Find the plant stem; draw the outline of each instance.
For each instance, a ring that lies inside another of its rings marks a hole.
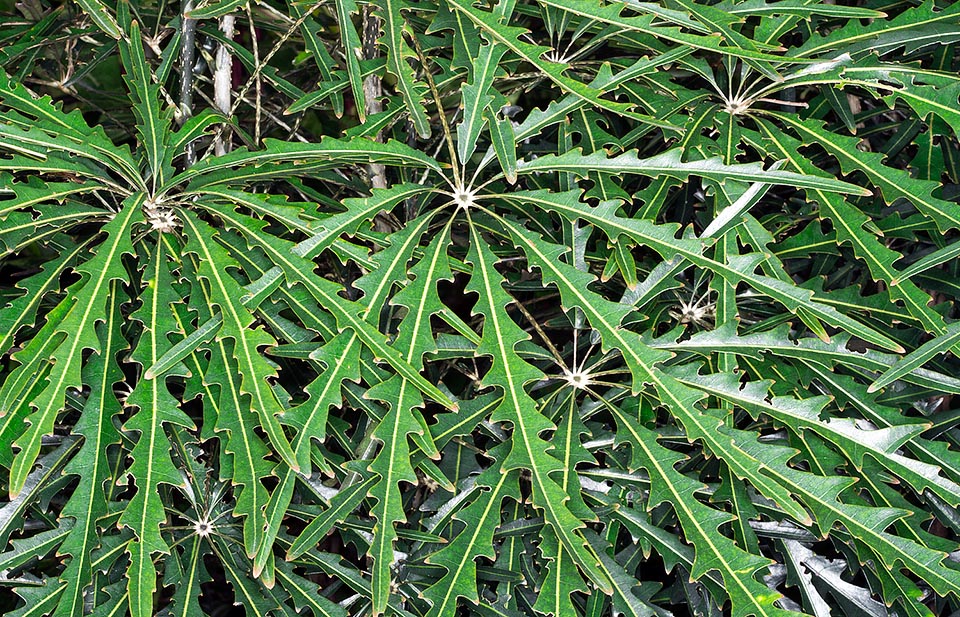
[[[213,79],[214,85],[214,103],[217,109],[226,115],[231,114],[232,74],[232,58],[229,48],[226,44],[220,44],[217,51],[215,70]],[[220,29],[226,39],[232,40],[234,35],[235,19],[234,15],[224,15],[220,21]],[[230,135],[221,133],[217,137],[215,141],[215,154],[219,156],[230,150]]]
[[[182,19],[182,34],[180,51],[181,71],[178,123],[182,126],[192,115],[193,82],[194,76],[196,21],[185,16],[194,8],[194,0],[183,0],[181,13]],[[195,161],[196,155],[194,146],[191,142],[186,149],[186,165],[190,167]]]
[[[376,43],[380,30],[380,19],[373,13],[373,9],[369,4],[363,7],[362,17],[362,53],[365,60],[375,59],[380,54]],[[379,75],[371,74],[363,80],[364,107],[367,118],[383,111],[381,100],[382,94],[382,83]],[[386,188],[387,184],[385,166],[381,164],[370,164],[368,168],[371,188]],[[383,141],[383,133],[378,133],[375,139],[379,142]]]

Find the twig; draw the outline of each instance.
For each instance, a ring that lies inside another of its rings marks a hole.
[[[260,143],[261,129],[262,91],[260,68],[260,58],[257,34],[250,3],[248,2],[246,6],[246,11],[248,18],[248,24],[252,45],[255,63],[255,114],[254,137],[254,143]]]

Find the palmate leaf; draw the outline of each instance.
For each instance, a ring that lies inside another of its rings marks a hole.
[[[331,246],[342,234],[354,234],[360,225],[382,211],[389,211],[400,202],[420,195],[430,189],[422,185],[411,184],[399,184],[383,190],[374,190],[370,197],[343,200],[347,211],[320,220],[310,226],[310,238],[297,244],[292,252],[299,257],[312,259]]]
[[[956,8],[948,3],[841,6],[804,0],[638,2],[527,0],[371,3],[381,59],[360,60],[360,4],[196,2],[199,8],[84,1],[72,11],[25,5],[0,23],[0,254],[9,282],[0,295],[0,444],[0,463],[22,487],[0,507],[0,583],[20,595],[14,615],[199,615],[235,601],[249,615],[665,615],[669,610],[741,617],[795,613],[950,614],[960,605],[954,550],[960,477],[952,394],[960,394],[954,338],[956,181],[960,176]],[[196,96],[179,132],[169,122],[175,98],[202,91],[211,67],[205,44],[222,45],[250,81],[228,83],[236,108],[228,121]],[[363,81],[371,77],[392,93],[383,112],[365,119]],[[241,35],[227,37],[210,21],[240,9]],[[217,157],[206,151],[227,130],[246,146]],[[385,165],[386,188],[370,189],[365,165]]]
[[[811,507],[822,534],[826,533],[838,521],[855,537],[863,542],[890,568],[897,568],[899,562],[919,575],[941,594],[956,593],[960,579],[960,572],[944,564],[945,553],[930,548],[884,531],[891,523],[909,513],[902,510],[888,508],[845,504],[838,495],[856,480],[841,476],[817,476],[817,482],[809,482],[803,477],[811,474],[780,464],[777,468],[778,479],[792,488],[801,499]],[[783,459],[793,455],[794,451],[784,448]]]
[[[58,477],[62,472],[64,467],[80,447],[79,439],[71,437],[64,440],[57,448],[41,457],[36,468],[29,475],[22,491],[17,497],[4,504],[0,511],[0,538],[5,544],[10,538],[12,533],[22,527],[25,513],[35,500],[39,498],[41,491],[47,487],[51,479]]]
[[[170,613],[171,617],[185,617],[200,614],[201,610],[199,599],[202,583],[211,580],[203,565],[202,552],[205,548],[203,539],[198,535],[186,544],[182,557],[177,553],[172,553],[172,560],[178,560],[179,575],[173,600],[173,609]]]
[[[534,505],[543,510],[545,519],[582,572],[600,589],[609,592],[610,586],[577,530],[585,526],[567,509],[568,496],[550,475],[563,469],[559,461],[550,455],[551,446],[540,436],[544,431],[556,429],[553,423],[539,413],[531,413],[537,405],[523,389],[526,383],[540,379],[543,374],[517,355],[514,346],[527,337],[506,312],[504,307],[513,300],[502,290],[502,279],[493,267],[493,261],[476,225],[471,224],[471,245],[467,261],[475,267],[468,289],[481,295],[476,311],[484,316],[483,336],[476,353],[493,357],[492,366],[484,379],[485,383],[495,384],[503,389],[503,398],[491,416],[491,421],[506,421],[512,425],[511,448],[502,465],[504,471],[523,469],[530,470]]]
[[[653,524],[648,513],[622,504],[611,514],[615,519],[623,523],[635,537],[639,538],[642,545],[647,543],[658,552],[665,562],[668,571],[675,569],[677,565],[681,565],[686,571],[692,570],[695,552],[693,548],[671,533]],[[715,572],[708,572],[698,581],[709,589],[712,596],[721,604],[726,601],[727,596],[724,587],[722,578]],[[607,503],[615,503],[612,499]]]
[[[783,62],[786,58],[756,50],[767,46],[761,43],[751,42],[745,36],[739,35],[737,41],[727,41],[727,45],[721,45],[722,37],[704,36],[688,34],[675,27],[666,27],[654,24],[655,13],[633,17],[622,15],[623,11],[630,3],[607,3],[591,0],[574,7],[567,6],[556,0],[537,0],[542,4],[556,7],[577,15],[628,30],[632,30],[652,35],[662,40],[751,60],[764,60],[770,62]],[[697,6],[692,14],[693,20],[698,20],[701,16],[697,11],[710,9]],[[691,3],[687,8],[695,6]]]
[[[322,361],[328,368],[304,388],[309,398],[304,402],[284,412],[283,418],[297,428],[298,433],[293,443],[294,451],[302,469],[309,469],[311,440],[323,442],[326,436],[327,414],[329,407],[341,405],[340,385],[344,380],[360,381],[360,341],[355,337],[347,333],[342,333],[311,354],[309,359]]]
[[[845,54],[832,61],[813,66],[822,66],[822,71],[818,72],[801,70],[784,80],[784,84],[777,84],[778,89],[789,83],[792,87],[835,83],[841,86],[854,85],[863,87],[887,103],[892,109],[898,100],[908,105],[919,117],[925,119],[932,114],[943,120],[956,134],[960,128],[960,114],[957,110],[956,100],[960,94],[960,81],[954,76],[913,66],[880,62],[869,56],[855,62]],[[849,117],[843,119],[849,131],[856,133],[856,126]],[[889,90],[890,94],[881,94]]]
[[[9,443],[22,434],[25,428],[25,418],[29,410],[28,402],[36,397],[45,387],[44,379],[49,375],[51,367],[50,358],[51,354],[64,339],[64,335],[60,333],[54,336],[58,326],[71,307],[68,303],[62,302],[47,313],[47,322],[21,351],[16,354],[15,360],[21,364],[9,374],[0,391],[0,410],[7,410],[0,417],[0,435]],[[15,455],[12,450],[0,453],[0,462],[8,469],[12,467]]]
[[[115,39],[121,39],[122,35],[119,25],[107,6],[99,0],[78,0],[78,4],[82,7],[85,12],[103,32]]]
[[[849,345],[849,337],[836,335],[828,343],[816,338],[803,338],[792,341],[788,333],[789,327],[785,325],[769,331],[740,335],[732,324],[725,324],[714,330],[701,332],[684,341],[678,342],[664,337],[650,343],[653,348],[674,351],[689,351],[702,354],[709,354],[725,351],[758,358],[767,353],[774,356],[818,363],[830,367],[839,365],[881,372],[896,364],[898,357],[871,349],[855,352]],[[917,369],[900,379],[937,391],[960,392],[960,380],[950,376],[925,369]]]
[[[47,204],[33,207],[34,212],[16,212],[8,215],[1,230],[0,228],[0,258],[22,250],[29,245],[65,231],[76,225],[86,222],[95,222],[99,219],[108,218],[108,213],[101,209],[74,202],[61,205]]]
[[[119,154],[122,150],[100,146],[96,142],[78,141],[51,136],[41,128],[22,128],[12,125],[0,124],[0,136],[4,137],[0,145],[3,149],[35,159],[46,159],[49,153],[56,153],[65,157],[78,156],[95,163],[102,161],[105,157],[112,164],[116,164],[118,170],[129,184],[145,191],[146,187],[139,175],[136,165],[129,157],[129,153]]]
[[[291,595],[296,609],[302,611],[304,607],[309,608],[314,617],[346,617],[346,610],[336,603],[320,595],[317,589],[317,584],[302,576],[296,574],[292,566],[283,562],[278,562],[277,571],[278,580],[283,589]]]
[[[451,7],[465,15],[493,41],[501,43],[524,60],[535,66],[541,73],[565,92],[571,93],[585,102],[620,115],[643,121],[649,120],[646,116],[632,112],[632,104],[613,102],[601,98],[602,93],[594,88],[566,75],[569,64],[543,59],[542,57],[551,48],[524,42],[519,38],[527,32],[522,28],[502,24],[496,14],[476,10],[468,0],[447,0]]]
[[[311,549],[340,521],[344,519],[365,499],[370,488],[379,478],[372,476],[360,483],[340,489],[336,495],[330,499],[329,507],[313,519],[290,546],[286,555],[286,561],[293,561]]]
[[[718,570],[725,584],[733,615],[777,615],[784,617],[792,613],[776,608],[774,603],[781,596],[755,580],[755,572],[771,564],[768,560],[742,550],[716,529],[730,520],[731,515],[706,506],[696,498],[695,493],[701,489],[701,484],[677,471],[676,466],[684,457],[660,445],[657,440],[657,434],[640,425],[637,420],[613,407],[614,413],[619,427],[618,436],[630,443],[635,463],[647,470],[652,480],[648,509],[669,501],[680,522],[686,539],[696,549],[690,576],[700,578],[712,570]]]
[[[852,377],[832,371],[821,365],[810,364],[806,366],[810,374],[801,374],[804,379],[811,377],[824,386],[831,388],[836,393],[838,404],[857,409],[864,417],[880,428],[912,423],[911,419],[903,417],[895,408],[888,406],[877,400],[878,396]],[[944,475],[956,482],[960,479],[960,464],[960,454],[949,448],[947,444],[923,436],[911,439],[905,446],[904,450],[922,462],[938,467]],[[928,492],[928,497],[937,498]]]
[[[299,98],[284,111],[285,114],[291,114],[303,111],[316,105],[324,100],[341,92],[351,85],[349,76],[342,71],[334,71],[329,79],[323,81],[318,84],[318,89]],[[360,60],[359,67],[361,80],[375,74],[385,66],[385,59],[381,57],[368,60]],[[368,121],[360,126],[370,126]]]
[[[589,324],[599,332],[604,348],[619,350],[633,377],[632,388],[637,393],[646,382],[654,385],[661,400],[677,418],[686,430],[688,437],[703,441],[718,456],[722,458],[731,466],[738,477],[749,479],[754,486],[763,487],[764,493],[798,521],[806,521],[808,517],[805,511],[796,504],[789,493],[763,474],[763,459],[755,459],[732,447],[729,441],[718,434],[717,429],[723,422],[721,418],[709,412],[705,413],[696,407],[702,397],[657,367],[670,357],[644,343],[619,326],[631,310],[629,306],[608,301],[589,292],[588,287],[593,281],[593,276],[563,263],[560,258],[566,250],[547,243],[505,219],[501,219],[501,223],[526,256],[530,265],[539,268],[545,282],[558,286],[564,305],[582,310]]]
[[[56,104],[49,96],[37,97],[20,83],[11,79],[4,71],[0,70],[0,99],[3,105],[28,116],[31,120],[24,122],[12,122],[6,114],[0,126],[13,141],[2,145],[16,152],[34,153],[32,157],[43,160],[53,153],[62,152],[83,156],[99,166],[103,165],[102,161],[109,161],[108,166],[115,165],[127,181],[140,188],[145,188],[128,146],[118,146],[111,141],[100,126],[90,127],[78,109],[65,114],[61,104]],[[46,128],[58,137],[52,138],[41,138],[42,131],[29,131],[25,134],[20,133],[7,123],[25,127],[34,126],[38,129]],[[33,147],[44,144],[50,147],[37,151]]]
[[[780,15],[793,15],[805,17],[816,15],[862,19],[876,19],[886,17],[883,13],[868,8],[841,6],[810,2],[806,0],[781,0],[770,2],[766,0],[748,0],[741,2],[723,2],[718,5],[725,11],[736,16],[754,16],[767,14]]]
[[[742,384],[731,374],[719,374],[705,375],[698,373],[696,365],[685,365],[682,373],[675,371],[681,381],[691,386],[730,401],[752,413],[764,413],[796,433],[808,430],[816,432],[838,448],[858,469],[864,465],[864,456],[868,454],[892,473],[903,478],[918,491],[930,490],[949,503],[960,503],[960,485],[942,476],[938,467],[911,459],[896,452],[903,444],[927,428],[927,424],[902,424],[871,430],[860,429],[854,420],[836,417],[827,422],[819,419],[821,410],[828,401],[823,396],[806,399],[776,397],[767,402],[768,382]]]
[[[274,611],[282,611],[281,604],[270,589],[265,588],[256,580],[251,578],[243,565],[243,561],[240,555],[241,551],[237,545],[221,537],[215,537],[210,545],[223,567],[226,579],[234,589],[237,599],[244,608],[247,614],[258,617],[267,617]]]
[[[311,359],[323,359],[327,368],[304,389],[309,397],[307,401],[284,412],[284,421],[296,427],[298,432],[292,443],[292,447],[302,470],[310,470],[312,439],[322,443],[326,436],[326,427],[329,408],[342,404],[341,384],[346,381],[360,382],[360,344],[358,339],[347,333],[341,333],[318,351],[310,354]],[[264,538],[259,542],[253,566],[254,576],[259,576],[273,555],[273,545],[291,500],[297,477],[296,473],[289,467],[281,472],[279,485],[271,495],[265,511],[267,525]],[[257,524],[255,519],[251,518],[251,525]]]
[[[601,566],[613,583],[614,593],[612,598],[613,610],[627,615],[650,616],[659,614],[657,608],[649,602],[651,594],[659,586],[655,583],[638,583],[637,579],[620,563],[608,554],[609,544],[592,531],[586,531],[585,536],[600,561]],[[560,567],[556,573],[550,572],[556,581],[551,587],[543,589],[538,597],[538,603],[550,591],[560,591],[559,597],[555,595],[549,596],[551,601],[549,605],[554,615],[571,614],[572,605],[564,606],[566,600],[573,591],[587,591],[571,585],[572,577]],[[639,590],[641,597],[634,590],[639,586]],[[551,564],[551,569],[556,568],[556,564]]]
[[[276,371],[261,354],[258,347],[275,344],[276,340],[263,330],[249,330],[254,318],[243,301],[247,298],[236,281],[226,272],[217,272],[211,265],[232,263],[239,269],[222,246],[194,234],[197,256],[199,261],[198,276],[211,282],[206,307],[219,306],[224,325],[215,336],[210,363],[203,375],[207,384],[217,386],[217,416],[215,431],[227,433],[224,450],[231,457],[231,470],[235,482],[240,485],[234,514],[243,518],[243,545],[248,557],[263,556],[254,568],[258,576],[272,552],[272,541],[278,531],[280,522],[267,520],[265,510],[269,503],[269,495],[261,480],[272,474],[274,465],[264,459],[272,452],[254,432],[254,426],[263,426],[271,444],[283,461],[281,467],[289,475],[297,469],[297,458],[280,423],[283,406],[268,381]],[[202,234],[199,219],[188,219],[185,224],[195,234]],[[292,476],[280,491],[274,490],[276,500],[289,491]],[[187,243],[188,250],[195,244]]]
[[[310,14],[317,7],[308,7],[292,2],[285,3],[291,15],[296,17],[300,32],[303,38],[305,51],[310,54],[318,70],[323,81],[330,81],[333,75],[333,69],[335,62],[322,40],[320,34],[322,26],[313,19]],[[353,40],[357,40],[357,35],[349,14],[338,13],[337,17],[341,25],[341,41],[348,42],[346,30],[352,30]],[[330,95],[331,108],[337,117],[342,117],[344,110],[344,101],[341,93],[337,92]],[[359,42],[355,45],[345,45],[344,49],[354,52],[344,54],[347,58],[348,63],[357,64],[360,47]],[[362,103],[363,99],[362,90],[355,100]]]
[[[12,549],[0,554],[0,567],[5,571],[18,569],[37,556],[45,556],[56,549],[71,532],[73,525],[72,519],[65,519],[57,528],[41,532],[25,538],[15,539],[10,542]]]
[[[424,234],[436,215],[436,211],[430,211],[410,221],[401,229],[389,236],[389,245],[371,257],[373,266],[370,271],[356,280],[355,287],[363,292],[362,301],[367,307],[363,315],[366,321],[372,324],[379,324],[382,311],[387,307],[388,299],[396,286],[406,283],[409,279],[407,272],[407,265],[413,259],[415,251],[419,250],[421,241]]]
[[[131,452],[132,463],[126,472],[137,486],[137,491],[123,511],[119,524],[130,528],[136,536],[128,545],[131,562],[128,574],[129,609],[133,617],[144,617],[154,614],[153,594],[156,590],[157,571],[153,561],[153,553],[169,553],[168,543],[161,537],[159,526],[167,518],[157,486],[164,484],[179,486],[182,482],[180,474],[170,455],[170,445],[164,429],[167,424],[193,428],[193,423],[179,408],[178,402],[167,389],[164,378],[140,379],[126,403],[138,410],[124,425],[124,430],[138,433],[137,441]],[[170,305],[182,301],[173,290],[167,253],[159,242],[144,272],[146,288],[142,296],[142,306],[133,316],[144,325],[139,340],[130,358],[144,368],[155,363],[172,344],[167,336],[179,329]],[[179,371],[168,372],[168,375],[185,374],[185,366]]]
[[[85,183],[80,186],[90,186],[92,191],[94,186],[101,186],[124,194],[125,190],[106,170],[87,160],[74,158],[65,154],[49,152],[41,159],[21,154],[14,154],[0,159],[0,170],[23,173],[27,172],[54,177],[69,177],[79,179],[86,179],[91,181],[89,185]]]
[[[211,0],[207,2],[200,2],[196,7],[185,13],[185,17],[192,19],[209,19],[216,18],[229,14],[244,4],[241,0]]]
[[[226,340],[216,340],[212,343],[209,363],[201,368],[199,359],[194,354],[188,366],[198,368],[198,374],[202,375],[211,406],[215,406],[216,420],[212,429],[219,433],[226,433],[223,448],[230,460],[224,463],[237,487],[237,492],[234,516],[243,517],[243,543],[248,555],[254,554],[264,542],[265,519],[263,513],[268,497],[262,479],[271,475],[274,465],[264,459],[272,452],[252,428],[257,425],[256,414],[251,408],[250,399],[242,394],[241,383],[242,378],[233,349],[237,343]],[[198,295],[206,296],[205,290],[198,290]],[[214,303],[205,298],[207,308]]]
[[[670,63],[692,53],[692,49],[680,47],[663,53],[652,58],[641,58],[632,65],[614,75],[611,70],[602,70],[589,85],[601,94],[611,91],[634,80],[655,73],[658,66]],[[566,121],[567,115],[587,105],[589,101],[570,93],[559,100],[552,101],[545,110],[533,109],[515,130],[516,140],[523,140],[538,134],[545,128]],[[677,131],[679,127],[664,120],[675,113],[677,109],[665,110],[657,116],[661,120],[651,117],[646,118],[645,122],[652,127],[659,126],[665,130]],[[703,95],[693,95],[694,101],[683,101],[692,105],[700,98],[707,98]],[[677,108],[684,107],[683,103],[678,103]]]
[[[108,238],[98,246],[96,255],[77,269],[85,277],[71,288],[73,297],[63,300],[69,308],[63,319],[51,333],[54,344],[49,351],[49,357],[57,359],[47,377],[42,391],[29,404],[34,410],[28,414],[18,408],[6,408],[9,415],[20,414],[28,425],[14,443],[19,450],[14,459],[10,471],[10,494],[15,497],[22,488],[39,452],[43,436],[51,433],[57,414],[64,408],[67,389],[82,385],[81,367],[83,351],[89,349],[99,353],[100,346],[94,326],[104,313],[111,282],[115,280],[125,280],[127,276],[121,264],[122,255],[134,252],[131,243],[131,227],[139,214],[143,195],[126,200],[120,213],[103,228]]]

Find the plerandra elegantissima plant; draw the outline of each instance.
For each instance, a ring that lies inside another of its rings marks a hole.
[[[247,615],[402,616],[951,615],[960,610],[960,454],[958,285],[960,165],[960,3],[940,1],[690,0],[448,0],[194,1],[0,1],[0,445],[0,611],[9,616],[224,615],[234,603]]]

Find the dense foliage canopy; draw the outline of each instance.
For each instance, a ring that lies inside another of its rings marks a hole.
[[[957,320],[960,195],[960,3],[944,1],[690,0],[319,0],[185,0],[181,6],[154,0],[0,1],[0,571],[0,612],[13,616],[225,615],[234,602],[248,615],[584,615],[951,615],[960,609],[960,410],[960,324]]]

